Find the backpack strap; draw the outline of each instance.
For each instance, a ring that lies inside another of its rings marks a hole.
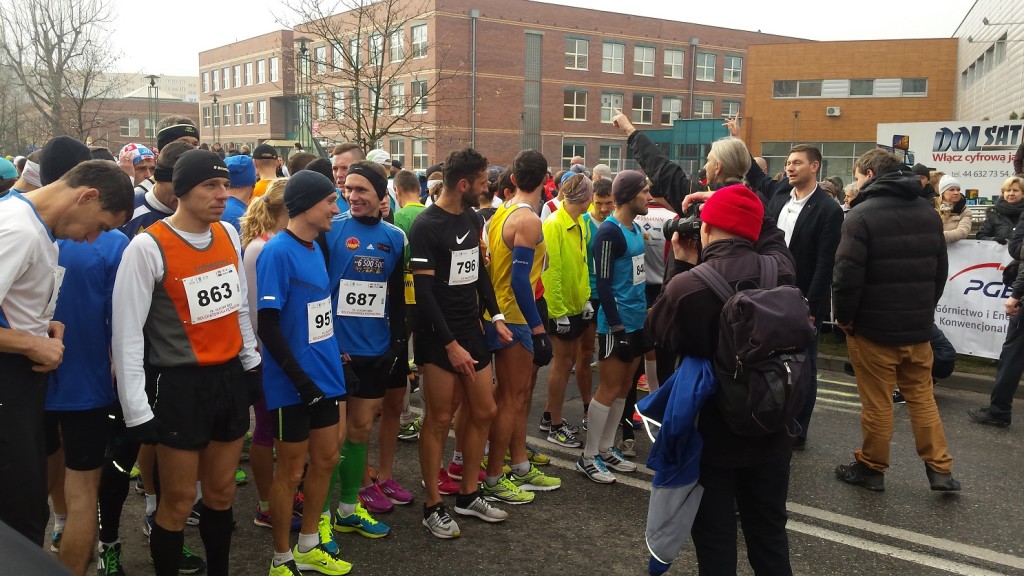
[[[703,264],[695,267],[690,271],[706,285],[724,302],[734,295],[735,291],[718,271],[711,267]]]
[[[760,271],[760,280],[759,287],[762,289],[771,289],[777,287],[778,271],[778,262],[773,256],[765,255],[759,255],[761,264]]]

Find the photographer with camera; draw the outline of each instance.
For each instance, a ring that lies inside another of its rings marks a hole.
[[[791,439],[785,429],[761,436],[745,436],[732,431],[715,396],[701,407],[697,425],[704,444],[701,457],[699,483],[705,490],[691,531],[701,574],[735,574],[737,558],[735,510],[739,511],[749,561],[756,574],[791,575],[786,528],[786,517]],[[655,343],[679,355],[713,360],[717,352],[722,299],[692,271],[698,264],[716,270],[733,289],[760,282],[761,256],[772,256],[778,265],[776,285],[793,284],[795,277],[793,260],[785,243],[784,234],[766,213],[757,195],[738,182],[710,192],[687,196],[684,204],[690,206],[695,199],[706,200],[699,214],[699,237],[683,238],[681,233],[672,234],[673,261],[671,277],[647,317],[644,329]],[[726,137],[712,144],[706,167],[709,180],[717,185],[739,181],[749,168],[751,158],[741,140]]]

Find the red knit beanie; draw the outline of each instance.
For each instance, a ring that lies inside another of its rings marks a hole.
[[[701,220],[714,227],[756,243],[761,230],[764,211],[763,205],[758,196],[742,184],[735,184],[717,190],[705,203],[700,213]]]

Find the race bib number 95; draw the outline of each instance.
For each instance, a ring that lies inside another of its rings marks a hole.
[[[238,273],[234,265],[228,265],[221,268],[183,279],[183,283],[189,307],[192,324],[197,324],[216,319],[240,310],[241,306],[241,298]]]
[[[307,304],[308,336],[309,345],[330,338],[334,333],[332,321],[331,305],[330,298],[326,298],[320,301]]]

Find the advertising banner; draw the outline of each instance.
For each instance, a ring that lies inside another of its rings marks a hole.
[[[951,175],[961,181],[964,197],[981,200],[973,203],[992,203],[992,197],[999,195],[1001,186],[1005,179],[1013,175],[1013,156],[1024,138],[1024,120],[1004,121],[962,121],[941,122],[891,123],[877,124],[877,143],[889,148],[912,164],[919,163]]]
[[[1012,260],[1008,254],[1006,246],[992,241],[964,240],[948,245],[949,271],[944,293],[936,308],[935,321],[959,353],[997,359],[1005,337],[1008,320],[1004,310],[1004,302],[1011,292],[1010,286],[1005,286],[1002,281],[1002,271]]]

